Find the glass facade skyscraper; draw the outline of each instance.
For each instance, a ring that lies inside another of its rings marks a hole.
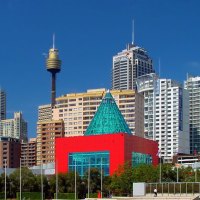
[[[0,121],[3,120],[7,119],[6,118],[6,94],[4,90],[0,89]]]
[[[191,154],[196,153],[200,153],[200,76],[192,77],[194,76],[188,76],[186,81],[185,82],[185,89],[187,89],[189,93],[189,112],[190,120],[189,118],[190,132],[190,152]]]
[[[140,47],[136,46],[132,44],[129,44],[126,49],[114,56],[113,56],[112,77],[112,89],[118,89],[123,90],[132,89],[136,89],[136,79],[140,76],[154,72],[153,67],[152,59],[148,55],[146,50]]]

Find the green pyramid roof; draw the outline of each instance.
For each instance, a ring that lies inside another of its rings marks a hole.
[[[110,92],[107,92],[100,105],[98,109],[88,127],[85,133],[85,135],[98,135],[103,134],[122,133],[126,133],[131,134],[131,131],[128,126],[115,101]]]

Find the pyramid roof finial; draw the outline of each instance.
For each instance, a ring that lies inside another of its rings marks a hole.
[[[103,99],[87,129],[85,133],[85,135],[98,135],[105,134],[120,133],[124,133],[131,134],[131,131],[128,126],[116,103],[109,90],[108,90],[105,95]]]

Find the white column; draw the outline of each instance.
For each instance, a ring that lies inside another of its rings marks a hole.
[[[102,156],[101,158],[101,199],[102,197],[102,191],[103,187],[102,189],[103,185],[103,176],[102,172],[103,174],[102,165]]]
[[[89,161],[88,172],[88,197],[89,199],[90,187],[90,159],[89,157]]]
[[[58,161],[55,162],[56,166],[55,170],[56,176],[56,200],[58,199],[58,174],[57,169]]]
[[[6,200],[7,196],[6,189],[7,189],[6,186],[7,182],[6,184],[7,179],[6,181],[7,176],[6,178],[7,174],[6,172],[7,164],[7,159],[4,160],[5,164],[5,200]]]
[[[76,200],[76,158],[75,160],[75,200]]]
[[[43,161],[41,161],[41,199],[43,200]]]

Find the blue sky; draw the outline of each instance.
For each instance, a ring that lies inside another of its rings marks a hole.
[[[112,56],[126,47],[127,43],[131,42],[132,20],[134,17],[135,25],[135,43],[139,46],[144,47],[152,58],[154,63],[154,67],[158,72],[158,60],[161,59],[161,77],[174,79],[182,83],[186,76],[186,72],[195,75],[200,75],[200,1],[198,0],[169,0],[165,1],[159,0],[41,0],[0,0],[0,65],[1,69],[0,78],[0,85],[7,93],[7,113],[8,118],[12,118],[15,111],[22,111],[25,119],[28,123],[28,133],[29,137],[36,137],[36,130],[37,114],[39,105],[48,104],[50,101],[50,74],[46,71],[44,53],[48,53],[49,48],[52,46],[52,34],[56,33],[56,46],[59,50],[62,63],[62,69],[57,78],[57,96],[67,93],[74,92],[83,92],[88,89],[105,87],[110,89],[112,60]]]

